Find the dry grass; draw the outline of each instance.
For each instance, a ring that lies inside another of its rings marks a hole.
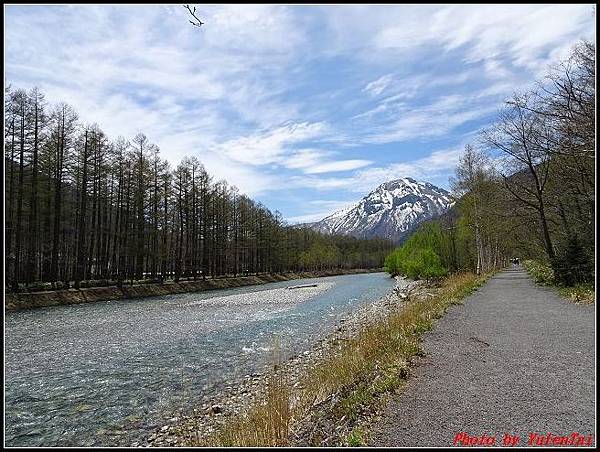
[[[595,289],[593,285],[582,285],[584,284],[571,287],[560,287],[557,289],[559,294],[563,297],[568,299],[576,303],[589,304],[595,303]]]
[[[335,403],[327,405],[327,415],[331,420],[343,419],[351,423],[357,419],[361,411],[375,402],[380,395],[398,389],[407,377],[410,358],[421,353],[419,338],[422,333],[432,328],[435,319],[441,317],[449,306],[457,303],[485,281],[479,277],[466,273],[451,276],[445,279],[433,297],[415,297],[405,303],[403,309],[392,313],[383,321],[366,327],[355,337],[340,343],[338,348],[325,360],[307,372],[298,388],[291,388],[278,371],[271,375],[265,397],[244,416],[226,424],[215,434],[192,445],[209,446],[289,446],[292,429],[299,420],[305,421],[327,401],[335,399]],[[364,442],[364,433],[353,429],[346,441],[346,445],[358,445]],[[319,438],[315,437],[309,441],[318,445]]]
[[[225,447],[238,446],[254,447],[265,446],[284,446],[288,445],[289,428],[292,417],[290,402],[291,394],[288,386],[281,376],[271,376],[269,380],[269,386],[266,392],[266,399],[260,404],[253,407],[245,417],[232,422],[212,436],[200,441],[197,445],[204,446],[221,446]]]
[[[269,375],[265,390],[264,398],[249,410],[244,417],[238,419],[222,428],[215,434],[198,441],[194,446],[227,447],[244,446],[249,447],[272,446],[287,446],[292,413],[290,404],[291,392],[283,374],[279,372],[282,362],[281,344],[276,337],[273,349],[273,372]]]

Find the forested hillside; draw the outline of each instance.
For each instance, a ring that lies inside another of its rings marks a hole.
[[[120,283],[126,280],[155,280],[245,275],[250,273],[376,267],[381,266],[392,245],[384,240],[359,240],[347,237],[327,236],[308,229],[287,226],[280,215],[246,196],[223,180],[214,181],[196,157],[185,158],[175,169],[160,156],[159,148],[140,132],[130,142],[121,137],[111,141],[97,124],[81,124],[73,108],[64,103],[48,107],[40,90],[9,89],[5,93],[5,245],[6,283],[12,290]]]
[[[556,282],[566,286],[592,282],[594,277],[595,183],[595,44],[583,42],[574,49],[569,59],[557,66],[530,91],[517,94],[507,101],[494,125],[482,131],[480,139],[471,145],[467,145],[452,182],[454,193],[461,198],[453,210],[441,219],[424,225],[407,243],[389,256],[385,262],[390,272],[407,274],[416,277],[433,277],[459,270],[471,270],[481,273],[503,266],[513,257],[539,260],[551,268]]]

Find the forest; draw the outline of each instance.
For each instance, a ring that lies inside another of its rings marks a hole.
[[[569,58],[552,68],[546,77],[538,81],[531,90],[515,94],[506,101],[495,122],[483,130],[475,142],[466,146],[451,182],[457,201],[454,207],[443,217],[423,225],[403,246],[397,249],[386,258],[386,267],[391,274],[404,274],[417,278],[431,278],[462,270],[469,270],[481,274],[507,265],[512,258],[536,260],[549,268],[555,283],[566,286],[592,283],[594,279],[595,245],[595,43],[581,42],[573,49]]]
[[[5,285],[11,291],[75,288],[102,285],[187,279],[296,271],[382,267],[385,256],[392,250],[392,243],[381,239],[360,240],[349,237],[323,235],[309,229],[287,225],[280,214],[251,199],[223,180],[214,181],[197,157],[186,157],[174,168],[160,156],[160,149],[141,132],[129,141],[122,137],[112,140],[95,124],[81,124],[75,110],[67,104],[47,105],[43,93],[36,88],[26,91],[8,86],[5,93]]]

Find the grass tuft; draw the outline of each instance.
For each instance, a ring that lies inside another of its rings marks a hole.
[[[348,446],[353,447],[360,447],[365,445],[363,437],[363,432],[359,429],[356,428],[352,430],[352,432],[348,435],[347,440],[347,442]]]

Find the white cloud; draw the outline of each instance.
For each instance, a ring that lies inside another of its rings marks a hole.
[[[285,181],[278,175],[256,169],[258,168],[236,162],[217,152],[211,151],[206,151],[198,156],[214,180],[226,180],[229,184],[237,186],[240,191],[250,196],[254,196],[261,195],[272,190],[277,190],[285,186]]]
[[[297,24],[288,7],[209,6],[201,13],[211,20],[211,26],[200,30],[187,25],[186,11],[179,6],[105,6],[39,7],[9,6],[6,22],[7,78],[17,86],[27,88],[39,86],[50,102],[66,101],[75,107],[83,122],[97,122],[112,138],[120,135],[130,138],[141,130],[160,146],[162,155],[175,164],[184,156],[195,153],[221,176],[253,193],[260,192],[269,186],[272,178],[262,172],[243,167],[240,162],[214,151],[223,141],[233,142],[249,128],[271,128],[284,121],[292,122],[297,113],[296,104],[276,98],[285,85],[285,72],[297,46],[305,42],[301,24]],[[48,24],[60,24],[60,30],[49,31]],[[226,167],[232,171],[220,171]]]
[[[327,152],[321,149],[300,149],[295,151],[292,155],[286,156],[282,163],[286,167],[292,169],[303,169],[308,168],[317,164],[322,160],[324,156],[328,154]]]
[[[387,178],[409,175],[442,180],[454,158],[450,151],[431,154],[411,162],[382,164],[373,145],[412,141],[424,146],[431,139],[447,139],[449,144],[468,133],[497,109],[503,96],[539,76],[548,63],[565,56],[574,42],[581,37],[594,37],[595,20],[590,5],[546,5],[438,6],[378,5],[372,6],[202,5],[196,6],[207,25],[199,29],[188,24],[186,10],[179,5],[147,6],[8,6],[5,10],[6,80],[26,89],[38,84],[50,102],[63,100],[73,105],[84,122],[97,122],[112,138],[121,135],[130,138],[141,131],[161,147],[161,154],[175,164],[185,155],[196,154],[216,178],[224,178],[248,194],[264,193],[285,186],[319,190],[365,191]],[[361,152],[341,158],[341,147],[363,147]],[[452,67],[437,64],[445,58],[456,62]],[[328,173],[348,171],[346,177],[334,177]]]
[[[410,108],[403,105],[401,111],[391,111],[387,108],[376,113],[384,113],[386,117],[380,118],[379,125],[373,127],[358,138],[363,143],[385,143],[405,141],[416,139],[422,140],[428,138],[443,136],[458,127],[466,123],[480,118],[497,110],[498,106],[493,103],[479,101],[476,96],[447,95],[440,97],[430,104]]]
[[[282,158],[281,164],[287,168],[292,169],[298,169],[307,174],[317,174],[330,172],[347,171],[364,167],[370,165],[373,161],[361,159],[337,160],[332,159],[339,153],[320,149],[301,149],[286,157]]]
[[[337,161],[323,162],[308,167],[304,170],[308,174],[315,174],[332,172],[347,171],[364,167],[370,165],[372,161],[360,159],[353,159],[349,160],[341,160]]]
[[[328,216],[332,213],[354,205],[358,203],[358,199],[350,201],[330,200],[313,200],[308,203],[308,207],[320,209],[312,213],[299,215],[290,217],[287,219],[289,223],[294,224],[318,221]]]
[[[381,77],[376,80],[369,83],[365,86],[363,90],[373,96],[378,96],[389,86],[393,79],[393,74],[388,74]]]
[[[377,166],[370,168],[362,169],[347,177],[332,177],[296,176],[290,181],[292,186],[301,187],[309,187],[319,190],[344,190],[364,194],[374,189],[379,185],[384,182],[405,177],[412,177],[416,179],[428,181],[440,185],[446,185],[448,177],[454,170],[462,153],[463,146],[434,151],[425,157],[405,162],[394,163],[383,166]]]
[[[328,211],[322,211],[316,213],[301,215],[293,216],[286,218],[287,222],[290,224],[298,224],[309,223],[321,220],[326,216]]]
[[[571,45],[574,40],[581,38],[584,33],[589,39],[594,16],[591,5],[482,5],[474,6],[461,5],[438,7],[416,7],[403,17],[390,17],[389,25],[382,27],[380,31],[373,36],[373,45],[381,49],[390,49],[417,54],[416,50],[426,45],[439,46],[446,52],[462,47],[466,49],[465,61],[471,63],[484,60],[501,58],[517,66],[531,68],[547,64],[546,54],[558,46]],[[426,28],[420,25],[427,23]]]
[[[275,128],[225,142],[220,147],[225,154],[235,161],[241,162],[252,165],[264,165],[274,163],[280,163],[285,156],[292,150],[297,143],[301,143],[307,140],[315,139],[324,136],[328,130],[328,126],[324,123],[313,123],[303,122],[301,123],[289,123]]]

